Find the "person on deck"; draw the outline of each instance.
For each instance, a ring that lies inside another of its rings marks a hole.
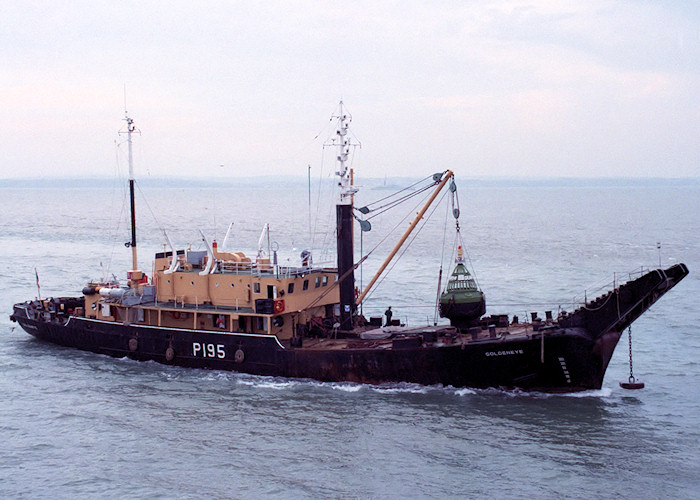
[[[385,312],[386,319],[386,323],[385,326],[391,326],[391,322],[393,313],[392,314],[391,307],[390,305]]]

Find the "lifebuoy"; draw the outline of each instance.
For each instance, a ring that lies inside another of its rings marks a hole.
[[[175,352],[172,346],[170,346],[166,349],[165,354],[165,360],[169,362],[173,360],[175,356]]]
[[[283,312],[285,309],[285,304],[284,300],[279,299],[281,300],[275,300],[273,309],[275,314],[279,314]]]
[[[181,317],[181,313],[178,311],[174,311],[172,314],[173,318],[177,320],[179,320]]]

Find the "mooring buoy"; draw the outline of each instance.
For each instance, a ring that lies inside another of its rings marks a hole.
[[[620,382],[620,386],[625,389],[631,390],[640,389],[644,388],[645,384],[641,381],[632,376],[630,376],[627,382]]]

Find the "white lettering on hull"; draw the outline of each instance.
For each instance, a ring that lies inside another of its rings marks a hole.
[[[197,357],[214,358],[225,358],[225,347],[223,344],[201,343],[197,342],[193,342],[192,346],[193,356]]]
[[[489,357],[498,356],[517,355],[521,355],[525,352],[521,349],[516,349],[514,350],[489,351],[485,353],[485,356]]]

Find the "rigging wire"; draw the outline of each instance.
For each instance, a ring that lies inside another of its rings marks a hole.
[[[411,185],[396,192],[390,194],[373,202],[368,203],[364,208],[367,209],[367,213],[378,211],[376,214],[366,217],[367,220],[377,216],[411,198],[419,195],[423,192],[437,185],[440,181],[435,181],[433,176],[429,176],[419,180]],[[433,182],[400,197],[396,197],[403,192],[413,188],[429,179],[433,179]],[[382,205],[374,206],[386,200],[391,200]],[[360,209],[356,209],[357,211],[361,211]]]
[[[112,239],[112,248],[107,265],[106,270],[102,270],[107,274],[110,272],[114,259],[118,242],[124,216],[128,202],[129,194],[126,185],[123,181],[125,180],[124,171],[122,167],[123,161],[123,153],[121,149],[122,143],[120,144],[115,141],[116,145],[115,154],[115,180],[119,181],[120,189],[122,196],[122,200],[121,207],[116,226],[113,232]],[[146,196],[141,187],[139,182],[135,181],[134,183],[140,194],[141,198],[154,221],[161,231],[165,233],[165,229],[161,223],[150,205]]]
[[[457,253],[458,247],[461,246],[463,251],[463,255],[465,256],[468,263],[468,269],[477,286],[478,289],[481,290],[481,288],[467,247],[462,236],[461,231],[457,231],[457,232],[453,241],[452,250],[452,259],[454,260]]]
[[[419,200],[419,202],[414,206],[413,211],[408,211],[400,221],[389,231],[387,233],[367,254],[369,256],[373,252],[391,236],[396,229],[406,221],[411,214],[415,209],[419,207],[424,200]]]
[[[444,261],[446,244],[447,231],[449,216],[449,205],[445,204],[446,213],[445,215],[443,233],[443,240],[441,256],[439,271],[438,276],[438,281],[437,294],[434,312],[434,324],[437,324],[437,320],[439,309],[439,303],[441,287],[441,283],[443,270]]]
[[[314,246],[318,223],[321,204],[320,203],[322,186],[323,184],[323,173],[325,162],[324,160],[325,156],[325,148],[321,148],[321,156],[319,173],[318,186],[316,197],[316,214],[314,219],[313,230],[310,244],[312,248]]]
[[[331,252],[331,248],[335,240],[333,236],[335,233],[330,228],[335,227],[333,222],[335,213],[334,212],[335,205],[331,203],[326,203],[326,215],[324,222],[326,230],[322,231],[323,237],[321,245],[321,258],[325,259],[327,255]],[[337,182],[332,182],[329,195],[331,199],[338,199],[340,190]]]
[[[443,241],[441,257],[440,268],[442,269],[444,263],[444,259],[446,243],[447,231],[449,216],[449,205],[446,204],[445,209],[446,207],[446,211],[443,232]]]
[[[417,202],[412,211],[408,211],[404,216],[378,243],[369,251],[367,255],[371,254],[373,252],[390,237],[397,228],[406,221],[406,220],[411,214],[415,210],[424,203],[428,196],[426,196]],[[444,197],[445,193],[444,192],[439,202],[435,205],[437,207]],[[435,183],[427,187],[429,188],[436,185],[438,183]],[[425,178],[417,182],[419,183],[425,181]],[[418,193],[425,192],[425,189],[423,189]]]
[[[342,108],[337,107],[334,111],[325,128],[327,132],[327,138],[321,149],[321,168],[319,174],[319,184],[317,192],[316,208],[316,216],[313,225],[313,233],[311,236],[311,250],[317,246],[316,238],[319,233],[323,235],[322,241],[318,244],[320,248],[321,259],[325,260],[330,252],[334,240],[333,235],[333,231],[329,229],[334,226],[333,219],[334,217],[333,204],[323,204],[327,211],[323,217],[321,215],[321,195],[325,185],[324,180],[324,168],[326,165],[326,149],[337,147],[340,143],[331,131],[334,127],[330,126],[337,120]],[[347,145],[353,148],[353,152],[349,157],[349,168],[354,170],[354,166],[358,148],[361,149],[361,143],[354,134],[353,130],[349,129],[350,134],[357,142],[350,141]],[[338,183],[332,181],[330,191],[330,198],[339,198],[339,188]],[[352,114],[345,108],[345,113],[352,121]],[[318,225],[323,225],[325,230],[321,231]],[[332,170],[328,172],[327,177],[331,177]],[[321,135],[322,131],[315,137],[317,138]]]
[[[114,227],[111,238],[112,242],[112,247],[106,269],[102,269],[103,273],[102,280],[105,280],[104,275],[110,272],[116,251],[119,234],[121,230],[121,225],[127,201],[127,191],[124,182],[123,183],[124,177],[122,171],[120,159],[120,144],[115,139],[115,161],[114,180],[120,182],[114,184],[119,186],[119,190],[122,196],[122,201],[119,215],[117,219],[117,223]],[[112,213],[111,207],[109,213]],[[111,199],[114,200],[114,195]]]
[[[135,181],[135,185],[136,185],[141,196],[145,204],[154,220],[156,224],[159,228],[161,232],[165,232],[165,229],[160,222],[153,211],[149,203],[148,202],[147,198],[141,189],[140,183],[136,182]]]
[[[315,241],[319,222],[321,218],[320,215],[322,205],[327,212],[323,220],[327,221],[329,217],[328,213],[330,213],[330,208],[329,204],[321,204],[321,195],[324,185],[324,170],[326,166],[326,146],[321,147],[321,159],[320,163],[321,167],[319,173],[317,197],[316,203],[317,211],[314,226],[314,233],[311,244],[312,249],[315,245]],[[326,135],[330,136],[330,123],[334,119],[331,117],[327,129],[328,131]],[[325,248],[325,240],[326,236],[324,233],[324,238],[321,243],[321,249]],[[330,177],[330,171],[327,176]]]
[[[454,217],[457,219],[457,232],[458,242],[455,244],[461,244],[462,249],[468,263],[468,269],[469,269],[478,289],[481,290],[475,267],[474,266],[467,246],[464,242],[460,229],[458,217]],[[458,195],[459,191],[456,188],[452,194],[452,207],[453,213],[460,214],[460,208]],[[458,248],[454,248],[453,251],[456,252]]]
[[[371,219],[377,216],[382,214],[387,211],[412,198],[419,195],[435,186],[437,184],[430,184],[402,197],[391,202],[376,208],[370,211],[371,215],[366,217],[367,220]],[[379,212],[373,213],[378,210]]]
[[[321,168],[319,172],[316,202],[316,214],[313,226],[314,227],[309,249],[312,250],[317,247],[323,259],[330,250],[331,238],[332,232],[328,229],[332,226],[333,210],[333,205],[329,203],[321,203],[321,199],[332,198],[337,197],[337,183],[324,179],[324,168],[326,165],[326,148],[322,148],[321,157]],[[316,240],[319,234],[323,236],[318,244]],[[331,172],[328,172],[325,176],[330,179]]]
[[[433,177],[431,175],[417,181],[414,183],[396,192],[389,194],[386,196],[368,204],[365,206],[369,207],[376,204],[388,199],[410,189],[419,184]]]
[[[470,255],[464,244],[462,244],[462,247],[468,261],[472,276],[476,284],[478,289],[481,290],[481,287],[478,280],[475,268],[473,265]]]
[[[439,207],[447,194],[447,192],[443,192],[439,200],[428,214],[422,221],[417,229],[412,236],[409,242],[404,246],[402,250],[397,256],[391,265],[381,278],[364,298],[366,300],[373,295],[374,291],[376,291],[382,283],[401,259],[411,245],[413,243],[432,216]]]
[[[397,264],[418,236],[442,201],[447,193],[443,193],[442,197],[426,218],[424,218],[422,222],[416,231],[412,236],[410,240],[404,247],[387,271],[384,274],[375,287],[374,290],[382,283]],[[373,291],[370,291],[367,297],[371,296]]]

